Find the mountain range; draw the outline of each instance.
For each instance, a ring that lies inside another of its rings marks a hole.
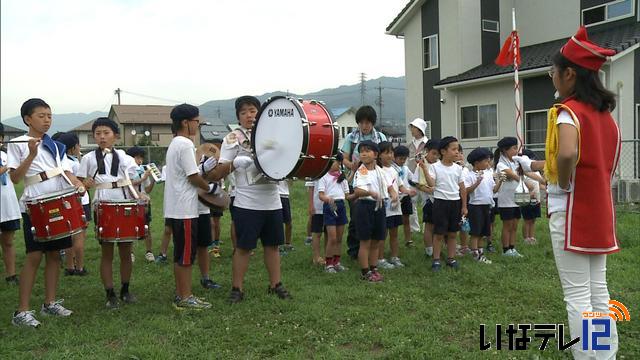
[[[381,78],[365,81],[365,90],[364,103],[373,106],[378,113],[378,124],[389,126],[404,126],[405,110],[404,104],[405,86],[404,77],[381,77]],[[347,108],[352,106],[358,108],[361,104],[361,83],[350,85],[343,85],[336,88],[326,89],[305,94],[297,94],[278,91],[263,94],[257,97],[263,102],[272,96],[287,95],[296,98],[312,99],[324,102],[329,109]],[[200,105],[201,117],[206,120],[219,119],[228,124],[236,124],[234,99],[208,101]],[[49,132],[52,134],[58,131],[67,131],[100,116],[107,116],[105,112],[94,111],[88,114],[84,113],[76,113],[54,114],[54,121]],[[2,120],[2,123],[21,129],[27,129],[19,116]],[[383,106],[381,115],[378,98],[381,94]]]

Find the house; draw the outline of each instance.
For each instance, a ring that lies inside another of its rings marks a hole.
[[[203,124],[200,128],[200,143],[209,142],[216,143],[221,143],[223,139],[232,129],[221,119],[218,118],[216,119],[209,120]]]
[[[548,74],[551,64],[551,58],[582,24],[586,26],[591,40],[605,47],[616,49],[618,53],[605,63],[600,73],[603,84],[617,95],[618,105],[612,114],[622,132],[623,146],[618,176],[622,178],[638,178],[640,167],[638,150],[640,97],[640,0],[535,0],[413,0],[408,2],[386,29],[386,33],[403,39],[405,47],[406,106],[406,119],[421,117],[429,122],[433,138],[449,135],[456,135],[467,149],[481,146],[494,147],[500,137],[516,135],[513,67],[497,67],[494,62],[502,44],[512,31],[512,6],[515,11],[520,42],[522,62],[520,69],[520,100],[523,116],[521,126],[526,146],[539,151],[543,150],[546,133],[547,110],[554,102],[554,88]]]
[[[12,139],[22,135],[26,133],[26,130],[24,130],[5,124],[3,124],[4,128],[4,142],[6,142]]]
[[[95,119],[89,121],[74,128],[68,131],[75,133],[78,136],[81,148],[91,147],[95,147],[96,142],[93,136],[92,131],[92,125]]]
[[[112,105],[108,114],[109,118],[117,122],[120,126],[120,144],[125,147],[129,147],[135,145],[145,136],[149,137],[149,141],[154,144],[160,146],[168,146],[172,139],[170,112],[174,106],[152,105]]]
[[[357,109],[354,107],[342,107],[340,108],[329,109],[333,116],[333,120],[339,125],[338,132],[339,130],[339,147],[341,147],[346,136],[358,126],[355,120],[355,116]]]

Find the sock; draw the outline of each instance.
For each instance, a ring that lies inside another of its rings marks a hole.
[[[327,257],[326,256],[325,261],[326,266],[330,266],[334,265],[333,262],[333,257]]]
[[[509,248],[510,250],[514,249],[514,245],[510,245]]]
[[[241,292],[241,290],[237,287],[232,287],[232,291],[236,291]]]
[[[340,264],[340,255],[334,255],[333,260],[334,265]]]
[[[503,247],[503,253],[505,253],[509,250],[511,249],[508,247]]]
[[[369,269],[368,268],[365,268],[361,269],[361,271],[362,275],[366,275],[368,273]]]
[[[106,295],[109,299],[109,297],[114,297],[116,296],[113,288],[107,288],[106,290],[105,288]]]
[[[127,282],[123,282],[122,285],[121,290],[121,294],[124,294],[129,292],[129,283]]]

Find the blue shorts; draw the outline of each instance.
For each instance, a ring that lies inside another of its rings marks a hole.
[[[335,214],[331,209],[329,205],[325,203],[323,205],[323,214],[324,226],[339,226],[347,224],[348,220],[347,217],[345,204],[344,200],[335,200],[336,208]]]
[[[413,205],[411,197],[407,195],[400,200],[402,215],[412,215],[413,213]]]
[[[356,203],[356,211],[358,215],[355,220],[355,224],[356,236],[359,241],[375,240],[383,242],[386,237],[386,211],[383,205],[377,211],[375,210],[376,202],[368,200],[358,200]]]
[[[538,204],[531,204],[521,207],[521,214],[523,219],[527,220],[531,220],[542,217],[541,216],[541,208],[540,203],[536,203]]]
[[[282,213],[282,209],[270,210],[254,210],[234,207],[234,220],[237,238],[236,246],[241,249],[248,250],[254,250],[257,246],[257,239],[260,238],[263,246],[278,246],[284,244],[284,231]]]
[[[508,208],[498,208],[498,211],[500,215],[502,221],[506,221],[510,220],[519,219],[521,218],[521,212],[520,207],[510,207]]]
[[[433,204],[430,200],[426,200],[424,205],[423,208],[423,214],[422,219],[423,217],[423,223],[426,223],[433,224]]]
[[[280,197],[281,201],[283,218],[283,223],[286,224],[290,224],[292,221],[291,211],[289,198],[287,197]]]
[[[5,232],[11,231],[15,231],[19,230],[20,226],[20,219],[13,219],[15,220],[10,220],[0,223],[0,231]]]
[[[324,215],[322,214],[313,214],[311,218],[311,232],[314,233],[323,233],[324,231]]]
[[[403,216],[401,215],[393,215],[395,216],[390,216],[386,217],[386,227],[387,229],[399,227],[403,225]]]

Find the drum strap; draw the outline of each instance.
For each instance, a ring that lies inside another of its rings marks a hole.
[[[121,188],[126,187],[131,185],[131,181],[128,179],[124,180],[120,180],[116,182],[109,182],[101,183],[96,185],[96,190],[111,189]]]
[[[25,186],[28,186],[36,184],[64,174],[64,170],[60,167],[58,167],[45,171],[39,173],[25,178]]]

